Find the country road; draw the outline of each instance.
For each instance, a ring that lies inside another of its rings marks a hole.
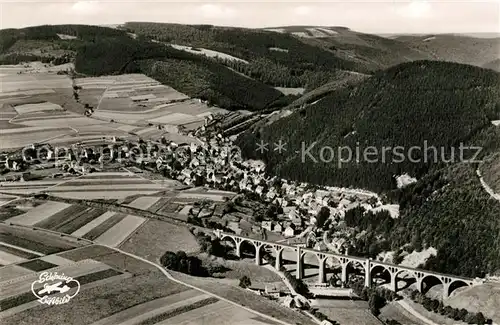
[[[482,174],[479,167],[476,171],[476,173],[479,178],[480,182],[482,186],[489,195],[493,198],[500,202],[500,194],[495,193],[495,192],[484,180],[482,176]]]
[[[289,323],[259,312],[239,304],[235,302],[213,293],[192,285],[177,279],[168,272],[165,268],[158,264],[148,260],[144,258],[111,246],[106,245],[82,238],[73,236],[50,230],[38,228],[36,228],[36,231],[41,231],[58,235],[71,238],[78,238],[81,240],[90,244],[102,246],[115,251],[124,255],[128,256],[155,267],[160,271],[170,280],[188,287],[199,291],[216,298],[220,300],[238,307],[243,309],[249,312],[269,320],[275,323],[278,323],[284,325],[294,325]],[[33,228],[29,227],[20,225],[13,224],[9,226],[25,228]],[[1,224],[9,225],[6,223],[1,221]]]
[[[259,312],[246,307],[239,304],[223,297],[207,291],[192,285],[179,280],[174,277],[163,267],[156,263],[150,261],[141,257],[113,247],[104,245],[101,245],[118,252],[141,261],[149,264],[155,267],[159,270],[170,280],[183,285],[199,291],[211,296],[215,297],[230,304],[234,305],[247,311],[260,316],[266,319],[285,325],[293,325]]]

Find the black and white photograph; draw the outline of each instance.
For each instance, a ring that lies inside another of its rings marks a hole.
[[[254,1],[232,0],[0,0],[0,325],[500,325],[500,0],[260,0]]]

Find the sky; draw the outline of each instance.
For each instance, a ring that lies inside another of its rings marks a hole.
[[[61,24],[65,23],[102,25],[107,24],[119,24],[129,21],[143,21],[194,24],[206,24],[257,28],[296,25],[333,26],[345,26],[357,31],[374,33],[500,33],[500,0],[485,0],[481,1],[467,0],[404,0],[322,1],[243,1],[239,0],[227,1],[214,0],[210,1],[181,1],[93,0],[89,1],[61,0],[44,1],[38,0],[0,0],[0,28],[15,28],[45,24]]]

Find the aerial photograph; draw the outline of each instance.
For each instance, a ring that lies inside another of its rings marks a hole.
[[[175,0],[0,0],[0,325],[433,325],[500,324],[500,0],[254,0]]]

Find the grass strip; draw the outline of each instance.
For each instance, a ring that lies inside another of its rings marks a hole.
[[[38,272],[41,271],[52,268],[57,267],[57,265],[50,263],[40,259],[35,259],[37,260],[33,260],[19,264],[18,265],[24,268],[26,268],[30,270]]]
[[[121,221],[126,217],[126,214],[117,213],[93,229],[83,236],[83,238],[90,240],[94,240],[100,236],[112,227]]]
[[[0,241],[5,242],[12,245],[27,249],[47,255],[58,253],[66,250],[66,248],[53,246],[48,246],[40,242],[35,241],[25,238],[18,237],[14,235],[7,233],[0,233]],[[3,250],[4,245],[1,249]]]
[[[12,247],[1,245],[0,246],[0,250],[4,252],[9,253],[16,256],[26,259],[31,259],[39,257],[38,255],[31,253],[18,249]]]
[[[180,307],[175,309],[155,316],[151,318],[144,320],[136,325],[153,325],[160,322],[165,320],[187,312],[209,305],[215,303],[219,301],[219,298],[211,297],[206,299],[199,301],[187,306]]]
[[[54,229],[55,231],[70,234],[82,227],[103,214],[106,210],[99,208],[93,208],[85,212],[74,219],[61,225]]]

